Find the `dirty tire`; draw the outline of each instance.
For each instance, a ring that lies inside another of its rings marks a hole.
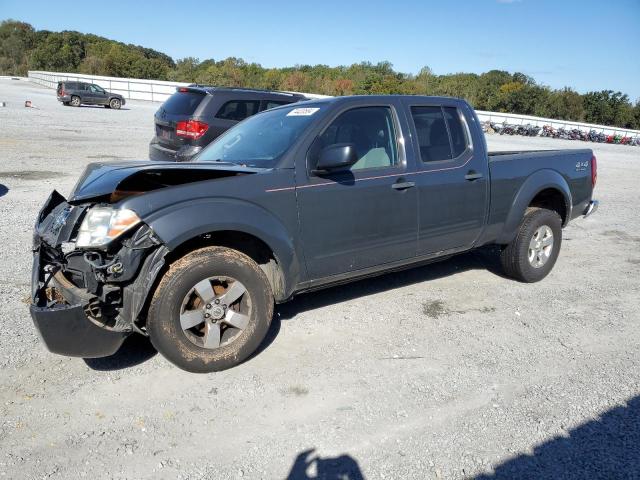
[[[559,255],[562,239],[562,222],[560,217],[556,212],[541,208],[528,208],[516,236],[512,242],[503,248],[501,255],[501,261],[505,274],[519,281],[530,283],[539,281],[546,277],[552,269]],[[532,239],[538,230],[545,226],[549,227],[553,235],[553,242],[551,251],[547,260],[542,266],[534,267],[529,260],[529,250]]]
[[[239,364],[251,355],[260,345],[267,333],[273,316],[274,298],[266,275],[254,261],[244,254],[232,249],[220,247],[207,247],[192,252],[172,264],[161,280],[151,301],[147,322],[147,328],[152,344],[166,358],[178,367],[190,372],[203,373],[225,370]],[[250,296],[252,306],[248,325],[242,331],[232,342],[214,349],[206,349],[191,342],[181,327],[180,316],[183,299],[199,281],[215,276],[226,276],[241,282]]]
[[[119,99],[115,98],[114,98],[110,100],[109,103],[110,108],[116,109],[120,109],[121,107],[121,102]]]
[[[70,103],[70,105],[74,106],[75,107],[80,107],[81,103],[81,101],[80,97],[76,96],[72,96]]]

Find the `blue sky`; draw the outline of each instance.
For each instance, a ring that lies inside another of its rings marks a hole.
[[[480,72],[496,69],[525,72],[540,82],[555,88],[570,86],[581,92],[606,89],[624,91],[634,100],[640,97],[640,0],[613,0],[606,2],[591,0],[456,0],[444,1],[327,0],[313,2],[276,0],[258,1],[128,1],[80,2],[83,8],[72,8],[77,2],[0,0],[0,19],[13,18],[31,23],[37,29],[76,30],[157,49],[177,58],[188,56],[221,59],[232,56],[274,67],[321,63],[333,66],[364,61],[390,61],[398,71],[417,73],[422,66],[430,66],[435,73]]]

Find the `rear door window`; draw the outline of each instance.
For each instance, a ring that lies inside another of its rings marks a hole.
[[[228,120],[240,121],[259,112],[260,101],[233,100],[226,103],[219,110],[216,115],[217,118]]]
[[[453,157],[455,158],[462,154],[467,148],[468,142],[467,131],[460,118],[460,113],[456,107],[443,107],[444,112],[451,139]]]
[[[166,100],[162,107],[168,114],[183,115],[192,115],[206,95],[204,94],[192,92],[176,92]]]
[[[448,160],[452,158],[452,154],[447,127],[442,109],[438,106],[415,106],[411,108],[411,112],[417,134],[420,156],[423,162],[433,162],[437,161]]]

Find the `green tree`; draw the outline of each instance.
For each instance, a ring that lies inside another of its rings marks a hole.
[[[578,121],[583,121],[585,113],[582,96],[566,86],[563,90],[548,91],[547,99],[543,109],[538,115],[558,119]]]
[[[583,96],[583,102],[585,113],[585,120],[590,123],[628,127],[635,125],[633,108],[630,103],[627,95],[620,92],[614,92],[610,90],[604,90],[597,92],[589,92]]]
[[[34,30],[29,24],[13,20],[6,20],[0,23],[0,73],[24,75],[28,68],[56,71],[77,72],[135,78],[164,79],[202,84],[286,90],[333,95],[368,94],[395,94],[444,95],[464,98],[477,109],[534,115],[561,119],[578,120],[624,127],[640,128],[640,101],[632,105],[627,95],[609,90],[580,94],[569,88],[557,90],[537,84],[533,78],[521,72],[494,70],[480,74],[460,73],[437,75],[426,65],[415,75],[396,71],[390,62],[363,62],[333,67],[328,65],[298,65],[281,68],[266,68],[256,63],[248,63],[240,58],[230,57],[220,61],[187,57],[174,62],[168,55],[145,47],[121,43],[103,37],[71,31],[55,32]]]
[[[35,32],[32,26],[26,23],[13,20],[8,20],[0,22],[0,74],[19,75],[26,75],[28,64],[28,53],[33,47],[35,39]]]

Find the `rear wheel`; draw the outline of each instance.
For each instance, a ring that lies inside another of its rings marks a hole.
[[[541,208],[528,208],[522,223],[514,240],[501,251],[501,263],[506,274],[520,281],[531,283],[539,281],[546,277],[552,269],[558,257],[562,240],[562,222],[560,217],[556,212]]]
[[[81,101],[80,97],[76,96],[72,96],[70,104],[75,107],[79,107],[81,105]]]
[[[120,99],[114,98],[109,101],[109,107],[115,109],[120,109],[121,107],[121,103]]]
[[[151,302],[147,324],[150,339],[157,350],[170,361],[184,370],[202,373],[223,370],[239,364],[256,350],[266,335],[272,318],[274,301],[270,286],[264,273],[252,259],[236,250],[220,247],[207,247],[188,254],[173,264],[162,279]]]

